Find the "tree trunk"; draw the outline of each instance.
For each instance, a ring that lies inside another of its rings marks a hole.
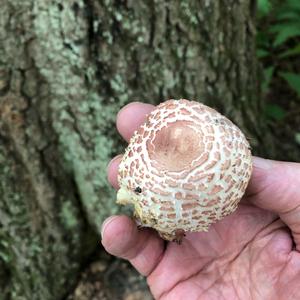
[[[215,107],[237,123],[251,139],[255,153],[273,155],[272,148],[268,143],[268,133],[261,115],[262,107],[258,92],[255,50],[254,1],[246,0],[165,1],[101,0],[1,0],[0,21],[0,242],[0,295],[5,299],[62,299],[70,290],[78,277],[82,263],[99,244],[101,224],[105,217],[117,211],[114,198],[115,194],[106,181],[106,165],[111,157],[122,150],[123,145],[115,130],[114,123],[117,112],[125,104],[132,101],[155,103],[172,98],[195,99]]]

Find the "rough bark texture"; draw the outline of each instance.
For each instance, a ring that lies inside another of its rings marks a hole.
[[[114,193],[107,183],[105,171],[108,160],[121,149],[121,143],[114,128],[115,117],[120,107],[131,101],[142,101],[156,103],[169,98],[195,99],[213,105],[238,124],[252,139],[252,145],[257,153],[273,154],[271,148],[267,149],[261,135],[265,128],[260,116],[262,107],[258,97],[253,18],[253,0],[153,1],[113,0],[1,0],[0,21],[0,299],[62,299],[72,287],[78,276],[82,262],[96,246],[103,218],[117,211],[114,201]]]

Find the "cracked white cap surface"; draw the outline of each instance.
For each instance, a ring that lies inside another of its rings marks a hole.
[[[210,225],[235,210],[246,189],[252,170],[252,161],[249,143],[239,128],[226,118],[213,109],[197,102],[180,99],[182,100],[169,100],[161,104],[149,114],[146,121],[134,134],[127,148],[120,165],[118,179],[120,187],[117,197],[118,204],[133,204],[135,208],[135,215],[139,223],[144,226],[155,228],[164,239],[171,240],[176,240],[178,232],[207,231]]]

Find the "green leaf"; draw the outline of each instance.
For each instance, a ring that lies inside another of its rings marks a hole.
[[[269,31],[273,32],[277,32],[276,38],[275,39],[273,43],[273,46],[276,47],[282,44],[292,37],[300,36],[300,22],[296,22],[292,23],[285,23],[272,26],[271,30]]]
[[[270,55],[270,52],[264,49],[257,49],[256,53],[258,58],[262,58],[267,57]]]
[[[284,6],[283,4],[283,8],[285,8],[289,10],[299,10],[300,12],[300,2],[297,0],[285,0],[286,2]]]
[[[299,44],[294,47],[295,48],[289,49],[286,51],[285,51],[279,55],[280,58],[284,58],[294,56],[300,54],[300,42]]]
[[[274,70],[274,66],[270,66],[272,67],[269,67],[265,69],[264,69],[263,73],[264,77],[262,84],[262,89],[263,93],[267,92],[268,89],[273,76]]]
[[[271,35],[267,32],[260,31],[260,33],[259,31],[256,37],[257,43],[257,44],[259,48],[266,48],[270,47],[271,43],[271,39],[272,39]]]
[[[257,9],[260,16],[264,16],[270,13],[271,9],[271,4],[270,0],[258,0],[257,3]]]
[[[296,144],[297,142],[300,146],[300,132],[299,132],[295,134],[295,138]]]
[[[300,75],[298,74],[287,72],[280,72],[279,75],[285,80],[286,80],[289,85],[298,95],[300,98]]]
[[[265,111],[266,116],[272,119],[279,121],[283,119],[286,115],[286,111],[283,108],[276,104],[267,104]]]
[[[285,20],[298,21],[300,17],[299,13],[295,11],[292,11],[288,10],[290,11],[281,12],[277,14],[276,19],[279,20]]]

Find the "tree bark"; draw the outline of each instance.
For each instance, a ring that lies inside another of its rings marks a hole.
[[[105,217],[118,211],[114,200],[115,194],[106,179],[106,166],[110,158],[123,149],[124,145],[116,132],[114,125],[117,112],[125,104],[132,101],[142,101],[154,104],[172,98],[184,98],[198,100],[215,107],[239,125],[251,139],[252,146],[257,154],[274,155],[273,150],[270,146],[268,132],[262,117],[262,109],[257,82],[257,65],[255,54],[254,1],[246,0],[165,1],[101,0],[14,0],[1,0],[0,21],[0,229],[0,293],[4,299],[63,299],[77,279],[82,263],[98,245],[101,224]]]

